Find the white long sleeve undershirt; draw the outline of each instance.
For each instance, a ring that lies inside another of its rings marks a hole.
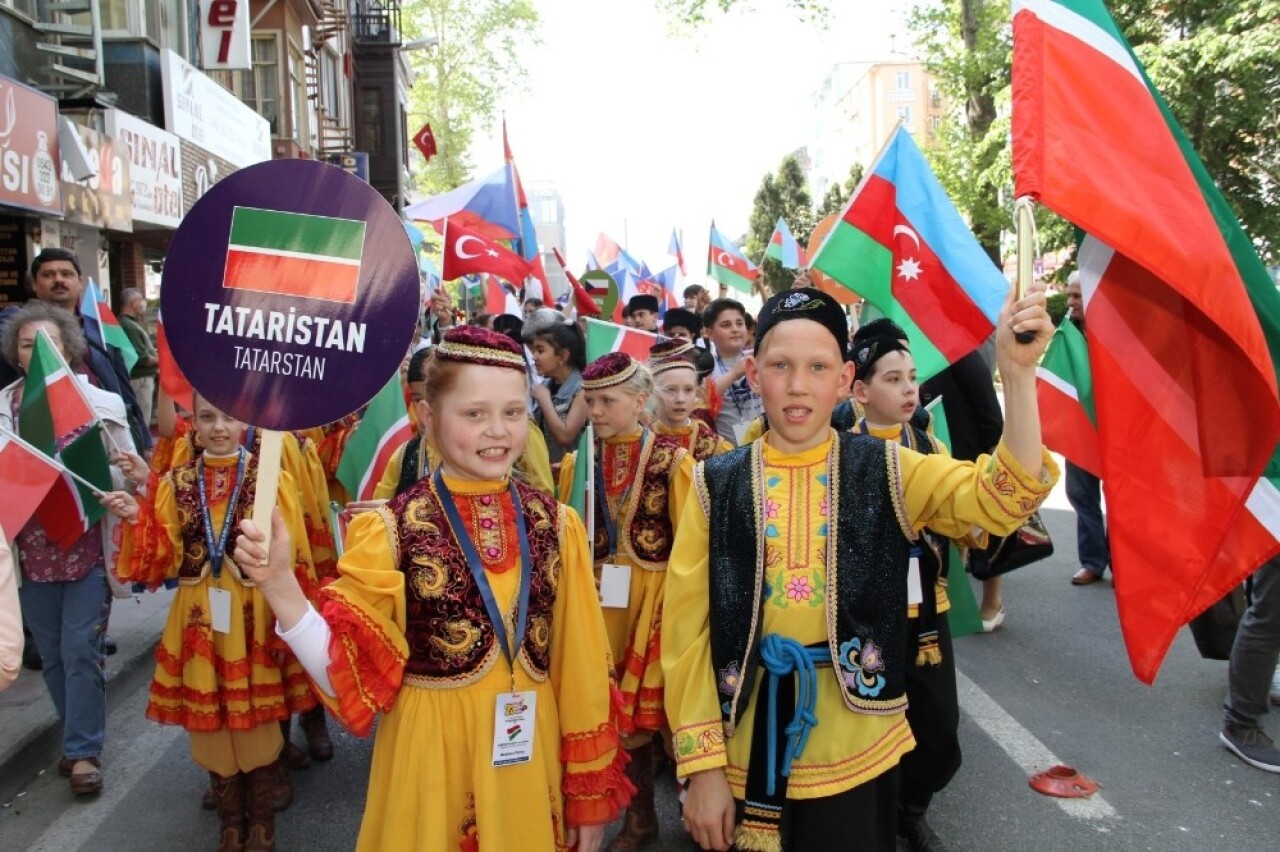
[[[330,697],[336,697],[328,673],[331,630],[328,624],[317,612],[309,603],[307,612],[291,630],[281,631],[278,621],[275,627],[276,634],[288,644],[317,687]]]

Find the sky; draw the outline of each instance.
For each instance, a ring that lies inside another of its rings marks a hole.
[[[751,9],[713,14],[711,21],[694,32],[674,32],[654,0],[537,0],[541,42],[521,54],[527,71],[526,91],[509,94],[502,102],[515,161],[526,187],[550,185],[560,191],[566,210],[567,260],[578,269],[601,229],[657,270],[668,265],[667,248],[672,227],[682,230],[685,262],[693,281],[703,277],[710,220],[732,239],[745,233],[752,200],[765,173],[774,171],[783,157],[808,143],[812,132],[811,99],[834,63],[883,57],[910,44],[904,21],[912,4],[901,0],[837,2],[826,29],[799,20],[784,0],[746,0]],[[499,123],[488,136],[478,132],[472,147],[477,176],[502,165]]]

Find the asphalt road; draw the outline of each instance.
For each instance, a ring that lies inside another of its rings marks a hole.
[[[1142,686],[1129,672],[1109,583],[1076,589],[1067,581],[1074,568],[1074,517],[1057,494],[1044,514],[1059,550],[1052,559],[1006,578],[1007,621],[1001,632],[958,640],[964,767],[936,802],[929,819],[951,850],[1268,850],[1280,849],[1280,778],[1243,765],[1217,743],[1226,663],[1202,661],[1184,630],[1154,687]],[[190,761],[184,734],[144,720],[145,676],[115,684],[105,762],[108,790],[97,802],[76,803],[52,767],[30,767],[24,793],[0,808],[0,850],[185,850],[215,847],[217,818],[198,806],[206,778]],[[296,804],[277,819],[279,850],[350,850],[354,846],[364,799],[371,743],[337,734],[337,758],[295,775]],[[1092,800],[1067,802],[1043,797],[1027,788],[1028,774],[1058,760],[1072,765],[1102,784]],[[680,829],[671,780],[659,782],[664,834],[651,849],[692,850]],[[833,838],[831,849],[857,849],[857,825],[844,838]],[[1280,739],[1280,722],[1272,714],[1267,727]]]

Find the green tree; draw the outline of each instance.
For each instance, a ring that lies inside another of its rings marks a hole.
[[[755,197],[750,217],[745,250],[754,263],[763,257],[778,219],[784,219],[801,246],[806,245],[814,223],[813,204],[802,167],[794,155],[787,155],[782,161],[776,174],[766,174]],[[777,292],[790,287],[796,272],[783,268],[775,259],[767,258],[762,263],[762,281],[771,292]]]
[[[851,167],[850,174],[843,185],[837,182],[832,184],[828,187],[816,212],[814,225],[833,213],[840,213],[848,202],[853,192],[861,182],[865,171],[863,165],[855,162]]]
[[[676,27],[694,27],[707,23],[715,13],[725,14],[737,7],[748,7],[754,5],[744,0],[657,0],[658,8],[664,11]],[[829,0],[774,0],[775,3],[784,3],[795,10],[800,18],[824,22],[830,6]]]
[[[476,131],[493,127],[501,94],[522,88],[524,75],[520,48],[534,42],[539,19],[532,0],[406,0],[402,5],[405,40],[434,36],[440,40],[434,47],[405,53],[416,79],[409,93],[410,133],[426,122],[431,123],[439,152],[424,167],[415,154],[411,160],[416,189],[431,195],[454,188],[472,177],[471,142]],[[480,161],[498,163],[501,151],[482,157]]]

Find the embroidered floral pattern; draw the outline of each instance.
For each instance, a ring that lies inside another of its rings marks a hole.
[[[864,643],[862,639],[855,637],[840,645],[839,661],[842,669],[841,678],[846,686],[855,690],[862,697],[873,698],[879,695],[885,684],[885,678],[880,672],[884,671],[885,663],[881,649],[872,641],[868,639]]]
[[[815,590],[809,578],[804,576],[794,576],[787,583],[785,587],[785,592],[788,599],[797,602],[807,602],[813,597]]]
[[[719,674],[718,688],[721,694],[725,696],[731,697],[736,693],[741,681],[741,670],[739,661],[733,661],[724,668]]]

